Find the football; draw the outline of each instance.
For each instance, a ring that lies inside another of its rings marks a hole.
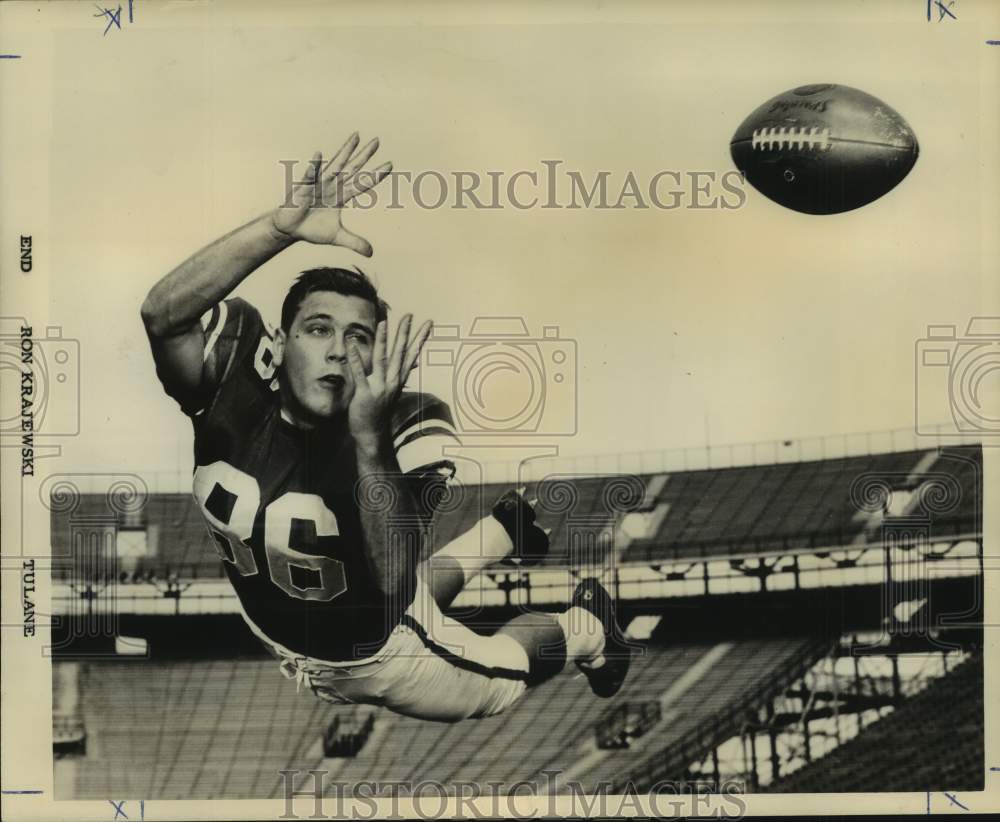
[[[886,194],[905,178],[917,160],[919,148],[914,134],[902,116],[884,102],[858,89],[835,84],[816,84],[797,87],[769,99],[746,118],[733,135],[730,147],[733,161],[753,187],[778,204],[807,214],[833,214],[859,208]]]

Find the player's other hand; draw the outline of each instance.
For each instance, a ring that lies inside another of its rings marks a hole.
[[[392,164],[387,162],[372,170],[365,167],[379,147],[377,137],[359,149],[359,137],[356,131],[329,161],[325,163],[320,152],[314,154],[301,181],[294,185],[290,197],[272,213],[273,227],[279,235],[318,244],[343,246],[367,257],[372,255],[372,246],[368,241],[346,229],[342,223],[342,208],[359,195],[373,188],[391,172]]]
[[[398,324],[392,349],[388,351],[386,321],[380,322],[377,327],[370,370],[367,370],[359,348],[354,341],[348,341],[347,356],[354,384],[354,390],[348,411],[349,428],[358,448],[374,453],[389,445],[390,423],[393,408],[404,387],[407,377],[416,365],[423,347],[431,331],[432,321],[425,321],[411,338],[412,315],[406,314]]]

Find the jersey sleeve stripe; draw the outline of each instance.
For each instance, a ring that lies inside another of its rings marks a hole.
[[[409,473],[421,468],[425,468],[450,461],[450,457],[446,455],[445,448],[459,444],[457,438],[444,435],[420,436],[396,450],[397,458],[402,472]]]
[[[430,418],[418,422],[406,428],[395,437],[394,444],[397,449],[420,436],[422,432],[433,433],[443,432],[458,440],[457,433],[453,425],[444,419],[438,418]]]
[[[209,329],[218,316],[218,305],[216,305],[204,312],[200,319],[200,323],[204,332],[208,332]]]
[[[424,427],[397,441],[395,448],[398,450],[419,439],[432,436],[439,437],[445,437],[454,445],[461,444],[453,429],[445,426],[432,425]]]
[[[226,302],[222,301],[215,307],[218,311],[218,315],[213,329],[210,333],[204,347],[203,359],[206,363],[222,331],[226,324],[228,314],[228,310]]]

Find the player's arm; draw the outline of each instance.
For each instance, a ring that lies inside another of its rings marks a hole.
[[[369,242],[347,230],[341,223],[341,208],[359,194],[372,188],[392,170],[389,162],[371,171],[363,168],[378,148],[377,138],[358,150],[358,135],[354,133],[324,168],[322,154],[315,153],[302,182],[296,185],[287,203],[235,230],[201,250],[157,282],[146,297],[141,310],[159,376],[167,392],[183,404],[196,398],[204,389],[204,340],[200,325],[202,315],[227,296],[252,272],[297,240],[347,247],[367,257],[373,252]]]
[[[279,234],[270,215],[265,215],[232,232],[198,252],[158,282],[145,299],[141,311],[159,377],[167,393],[183,405],[197,398],[203,386],[204,337],[200,323],[202,315],[227,296],[255,269],[292,243],[294,239]]]
[[[361,354],[354,342],[348,343],[348,359],[355,385],[348,413],[350,430],[355,442],[359,486],[357,490],[366,557],[379,590],[403,609],[407,606],[413,590],[423,530],[418,503],[414,497],[409,479],[401,470],[392,438],[391,421],[393,408],[431,330],[431,322],[424,322],[411,342],[409,338],[412,318],[406,314],[398,327],[392,352],[387,355],[387,329],[384,320],[377,327],[370,375],[366,373]],[[390,525],[396,538],[389,540]],[[398,533],[410,529],[412,533]]]

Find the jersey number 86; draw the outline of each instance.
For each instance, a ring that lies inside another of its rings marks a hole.
[[[347,590],[343,563],[332,558],[303,552],[292,546],[293,535],[297,535],[302,548],[315,548],[318,538],[339,536],[336,517],[316,494],[288,492],[270,502],[264,511],[263,537],[268,574],[272,582],[292,598],[316,601],[330,601]],[[206,466],[198,466],[193,479],[193,492],[213,536],[221,559],[235,566],[241,576],[252,576],[260,572],[249,544],[260,502],[260,488],[253,477],[222,460]]]

